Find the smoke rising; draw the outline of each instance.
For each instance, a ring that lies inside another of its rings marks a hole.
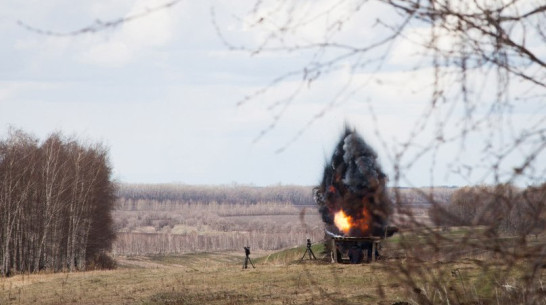
[[[346,127],[339,142],[336,147],[330,161],[326,164],[321,184],[315,188],[315,200],[318,204],[320,213],[328,231],[340,235],[357,237],[370,236],[384,236],[391,210],[391,206],[386,193],[385,186],[387,178],[377,161],[377,154],[356,131]]]

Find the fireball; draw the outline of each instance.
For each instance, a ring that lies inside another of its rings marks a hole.
[[[347,234],[351,228],[352,224],[351,225],[352,219],[349,215],[348,217],[343,210],[341,210],[334,214],[334,222],[338,229],[344,233]]]
[[[366,234],[369,228],[370,218],[369,212],[364,208],[361,214],[356,217],[351,216],[346,214],[341,208],[338,212],[334,214],[334,223],[339,230],[345,234],[349,234],[350,230],[354,228],[359,230],[361,234]]]

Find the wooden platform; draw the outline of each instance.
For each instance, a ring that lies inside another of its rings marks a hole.
[[[339,242],[346,243],[350,243],[367,242],[372,244],[371,258],[371,262],[376,261],[376,255],[375,255],[377,247],[383,238],[378,236],[356,237],[351,237],[335,235],[330,232],[326,231],[328,236],[332,239],[330,239],[332,252],[331,258],[332,256],[332,263],[338,262],[338,256],[336,243]]]

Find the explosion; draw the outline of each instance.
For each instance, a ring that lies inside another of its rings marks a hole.
[[[344,213],[343,210],[338,211],[334,216],[334,222],[337,228],[345,233],[348,233],[352,225],[352,218]]]
[[[353,130],[346,128],[339,142],[336,147],[331,159],[325,166],[322,182],[315,190],[315,198],[327,230],[334,234],[354,237],[377,236],[383,236],[387,228],[388,218],[391,213],[391,206],[386,194],[385,186],[387,178],[377,162],[377,153]]]

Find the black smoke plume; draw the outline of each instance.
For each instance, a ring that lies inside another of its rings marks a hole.
[[[325,166],[322,182],[315,190],[315,200],[319,206],[319,210],[326,225],[327,230],[334,234],[357,237],[372,236],[384,236],[391,210],[391,205],[386,193],[385,185],[387,178],[377,161],[377,154],[363,139],[356,131],[346,127],[339,142],[336,147],[331,159]],[[342,230],[335,225],[334,220],[336,213],[342,211],[351,218],[353,226],[347,230]]]

